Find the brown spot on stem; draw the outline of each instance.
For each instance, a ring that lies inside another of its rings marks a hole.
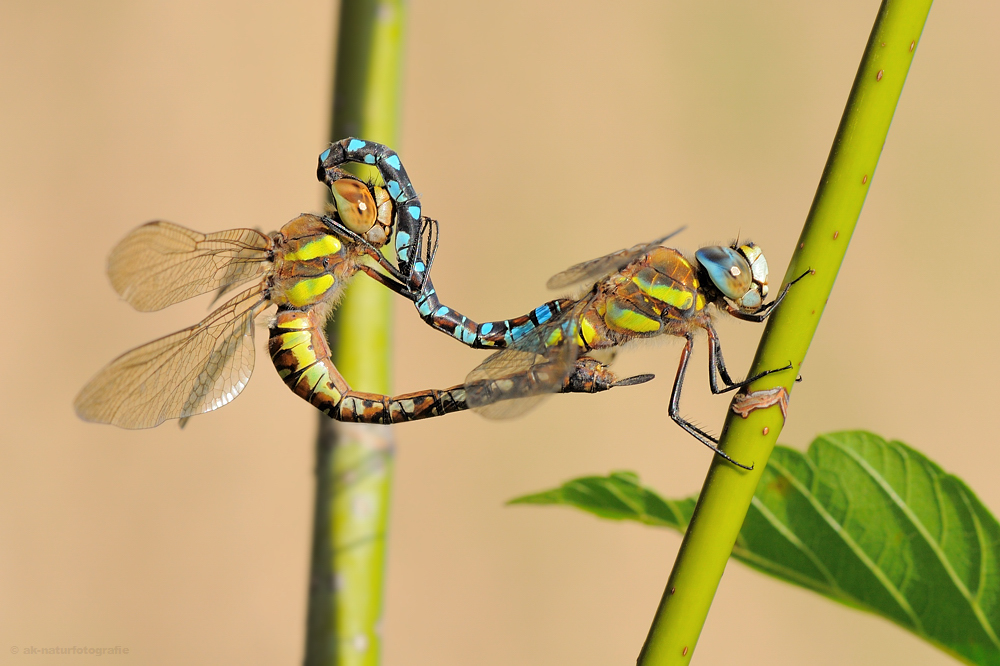
[[[804,249],[804,242],[800,243],[799,247],[800,249]]]
[[[912,40],[909,49],[910,53],[911,52],[914,50],[915,44],[915,39],[913,42]]]
[[[670,590],[670,594],[672,595],[676,592],[676,588],[675,587],[671,587]]]
[[[876,77],[877,81],[881,81],[881,80],[883,77],[884,70],[879,70]]]
[[[833,239],[836,240],[839,236],[839,231],[835,231],[833,235]]]
[[[767,435],[769,432],[769,428],[766,426],[765,426],[762,431],[763,436],[764,435]]]
[[[688,648],[686,645],[682,650],[682,656],[686,656],[688,652]]]
[[[868,178],[867,174],[864,174],[862,180],[862,184],[866,184],[868,179]]]

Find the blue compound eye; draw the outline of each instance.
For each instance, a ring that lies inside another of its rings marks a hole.
[[[364,234],[370,230],[375,223],[377,211],[375,202],[365,183],[351,179],[343,178],[335,181],[331,185],[335,203],[341,220],[347,228],[359,234]]]
[[[751,269],[745,258],[731,248],[719,246],[710,246],[698,250],[695,254],[697,261],[705,269],[714,285],[728,298],[738,303],[742,304],[744,297],[751,291],[753,284]]]

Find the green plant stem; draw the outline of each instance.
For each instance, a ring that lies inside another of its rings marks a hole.
[[[930,8],[931,0],[885,0],[881,5],[807,220],[785,277],[785,284],[809,269],[815,272],[795,285],[767,324],[751,372],[781,367],[791,362],[794,369],[764,377],[751,387],[753,391],[782,386],[790,392],[835,281],[871,182],[908,70]],[[734,459],[756,465],[749,473],[715,457],[711,465],[691,521],[638,661],[641,666],[688,663],[758,483],[784,422],[779,408],[754,411],[745,420],[730,411],[723,429],[721,445]]]
[[[393,451],[391,432],[385,426],[336,423],[321,415],[317,445],[316,488],[305,663],[309,666],[332,665],[374,665],[380,663],[384,566]],[[349,0],[340,5],[331,140],[355,136],[397,147],[399,143],[399,118],[405,12],[402,1]],[[364,277],[352,282],[328,329],[335,364],[351,385],[370,392],[391,393],[391,291]]]

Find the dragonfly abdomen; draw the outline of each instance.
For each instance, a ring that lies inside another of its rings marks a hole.
[[[323,330],[323,319],[313,310],[280,309],[270,329],[269,353],[281,378],[292,391],[332,418],[340,421],[391,424],[433,417],[467,409],[465,387],[460,385],[443,390],[430,389],[396,396],[391,396],[353,391],[334,366]]]
[[[568,299],[559,299],[547,302],[524,315],[509,319],[479,324],[440,302],[430,278],[426,279],[425,290],[415,302],[421,317],[433,327],[446,333],[474,348],[504,348],[516,341],[537,327],[558,317],[566,307],[573,303]]]

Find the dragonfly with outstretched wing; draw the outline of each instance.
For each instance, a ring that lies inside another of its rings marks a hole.
[[[559,312],[516,337],[472,371],[466,379],[468,405],[490,418],[509,418],[531,409],[544,397],[561,390],[582,365],[599,363],[588,354],[615,349],[633,340],[668,335],[685,338],[668,408],[669,416],[686,431],[728,461],[749,469],[718,449],[718,440],[680,415],[680,396],[697,329],[706,331],[709,341],[709,379],[712,392],[717,394],[741,388],[769,373],[790,369],[792,364],[752,376],[743,381],[733,381],[726,367],[709,305],[745,321],[762,322],[782,300],[791,285],[807,273],[785,286],[776,299],[766,304],[768,267],[760,248],[748,241],[727,246],[710,246],[699,249],[691,261],[678,251],[661,245],[671,235],[572,266],[548,280],[552,289],[586,285],[586,293],[576,300],[560,300]],[[630,379],[632,384],[652,377],[645,375]],[[498,385],[506,389],[501,391],[481,389]]]
[[[465,385],[393,396],[354,391],[335,368],[323,330],[325,321],[352,276],[360,271],[410,300],[417,297],[414,263],[425,276],[436,246],[436,222],[419,218],[419,227],[396,231],[400,206],[407,203],[395,180],[382,185],[366,182],[329,164],[319,168],[328,176],[334,203],[327,215],[302,214],[271,234],[243,228],[204,234],[164,221],[149,222],[130,233],[112,252],[107,268],[114,289],[139,311],[153,311],[214,290],[220,296],[245,283],[255,281],[251,287],[231,297],[199,323],[125,353],[103,368],[78,394],[74,407],[82,419],[130,428],[151,428],[169,419],[184,419],[216,409],[232,401],[245,388],[254,367],[254,321],[268,306],[278,307],[269,327],[269,353],[282,379],[293,392],[337,420],[387,424],[432,417],[467,409]],[[582,364],[566,382],[566,391],[599,391],[619,384],[607,367]],[[395,237],[398,256],[395,266],[379,251]],[[358,140],[345,138],[323,154],[329,160],[334,149],[344,150]]]
[[[402,204],[397,209],[397,250],[415,296],[414,302],[424,322],[471,347],[501,349],[471,372],[466,381],[468,403],[488,417],[503,418],[523,413],[545,396],[555,392],[579,389],[594,382],[592,368],[611,372],[587,353],[604,349],[615,349],[629,341],[666,334],[686,338],[668,408],[672,420],[718,454],[731,461],[718,447],[718,439],[681,417],[679,405],[681,392],[696,330],[704,329],[709,337],[711,391],[716,394],[739,389],[769,372],[734,383],[726,367],[709,305],[745,321],[762,322],[785,296],[789,287],[808,273],[787,284],[774,301],[766,304],[768,267],[760,248],[750,242],[700,248],[692,260],[662,244],[684,228],[650,242],[577,264],[548,280],[550,289],[577,290],[576,298],[553,299],[522,316],[480,324],[441,302],[429,274],[433,251],[427,261],[417,257],[412,245],[422,224],[437,228],[434,221],[421,216],[421,203],[396,153],[379,144],[351,138],[320,156],[319,179],[330,185],[338,180],[342,164],[352,162],[375,166]],[[648,381],[650,374],[611,382],[617,386]]]

